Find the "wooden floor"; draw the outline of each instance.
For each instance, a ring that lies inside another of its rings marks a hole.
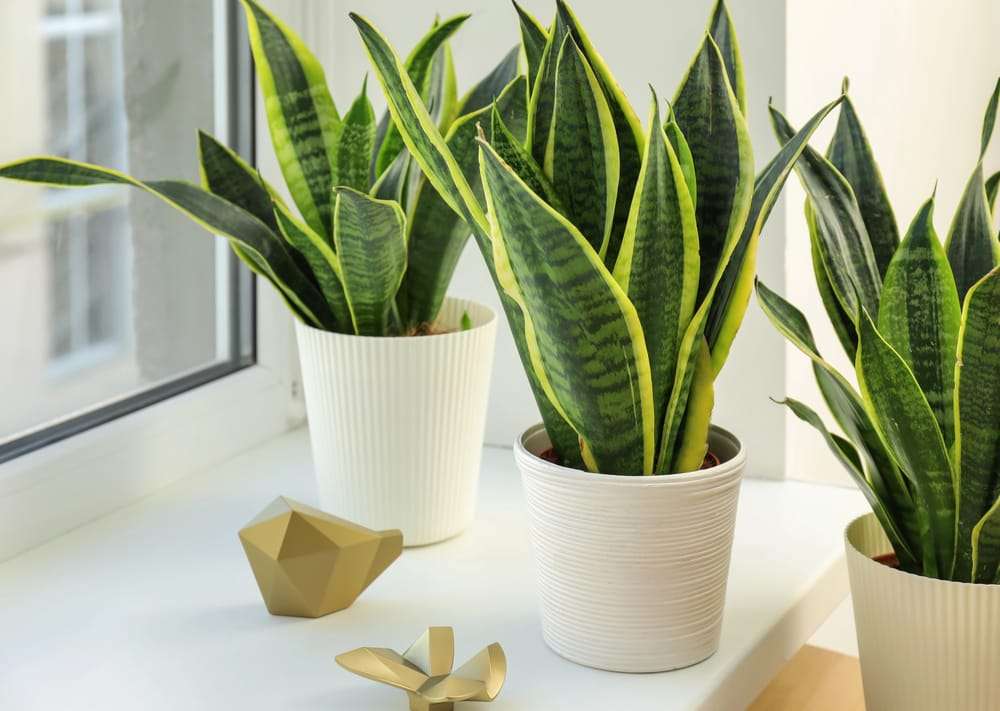
[[[811,646],[805,646],[795,655],[749,708],[748,711],[865,711],[860,670],[858,659]]]

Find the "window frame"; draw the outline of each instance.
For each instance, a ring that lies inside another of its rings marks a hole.
[[[305,422],[292,318],[282,301],[263,280],[255,279],[248,284],[253,306],[254,358],[251,364],[214,366],[141,394],[125,412],[107,410],[99,422],[71,433],[65,432],[0,463],[0,562],[135,501],[172,482],[236,456],[252,447]],[[256,89],[250,62],[229,63],[228,86],[248,93],[252,114],[229,112],[230,135],[238,147],[247,147],[251,157],[266,155],[270,159],[257,167],[269,178],[281,178],[270,149],[261,103],[254,100]],[[243,17],[237,0],[217,0],[225,10],[216,14],[216,29],[249,56]],[[290,0],[293,23],[315,14],[306,0]],[[238,262],[233,258],[224,267],[236,273]],[[227,243],[218,239],[218,248],[229,256]]]

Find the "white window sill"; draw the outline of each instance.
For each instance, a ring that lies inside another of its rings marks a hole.
[[[457,657],[465,658],[492,641],[502,642],[509,660],[507,687],[491,707],[494,711],[632,709],[732,709],[744,707],[829,615],[848,592],[841,531],[851,518],[866,510],[856,491],[805,483],[747,480],[743,485],[721,648],[714,657],[694,667],[664,674],[626,675],[584,669],[558,657],[542,643],[520,482],[509,450],[489,448],[484,453],[480,508],[476,522],[464,535],[438,546],[409,550],[348,610],[316,620],[271,617],[264,608],[236,535],[238,530],[279,493],[308,503],[316,500],[306,431],[300,429],[249,451],[209,473],[181,481],[144,500],[0,565],[0,707],[22,710],[97,707],[108,711],[141,709],[360,709],[394,711],[407,707],[404,693],[350,675],[333,664],[334,655],[364,644],[402,649],[429,625],[452,625],[456,628]]]

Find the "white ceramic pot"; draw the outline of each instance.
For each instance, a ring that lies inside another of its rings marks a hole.
[[[527,430],[515,443],[515,457],[522,474],[537,568],[543,635],[548,645],[561,656],[582,665],[620,672],[655,672],[689,666],[710,657],[718,648],[740,484],[747,457],[738,439],[723,429],[712,427],[709,446],[722,464],[697,472],[648,477],[595,474],[555,465],[536,456],[551,446],[542,424]]]
[[[438,335],[410,337],[362,337],[321,331],[296,322],[296,328],[314,462],[322,509],[332,514],[376,530],[401,529],[406,546],[430,544],[455,536],[467,527],[474,515],[496,330],[495,315],[479,303],[448,298],[435,325],[443,329],[459,329],[463,313],[468,313],[474,327]]]
[[[874,561],[872,557],[893,551],[873,513],[854,520],[845,530],[846,550],[867,709],[874,711],[993,711],[1000,709],[1000,585],[971,584],[938,580],[903,572]]]

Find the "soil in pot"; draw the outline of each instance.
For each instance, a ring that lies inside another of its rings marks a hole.
[[[893,552],[879,555],[871,557],[874,561],[891,568],[898,569],[900,566],[898,556]]]
[[[539,454],[539,458],[557,465],[562,465],[561,459],[556,453],[554,448],[550,447]],[[707,452],[700,468],[702,470],[709,469],[717,466],[721,463],[718,457],[711,452]]]

